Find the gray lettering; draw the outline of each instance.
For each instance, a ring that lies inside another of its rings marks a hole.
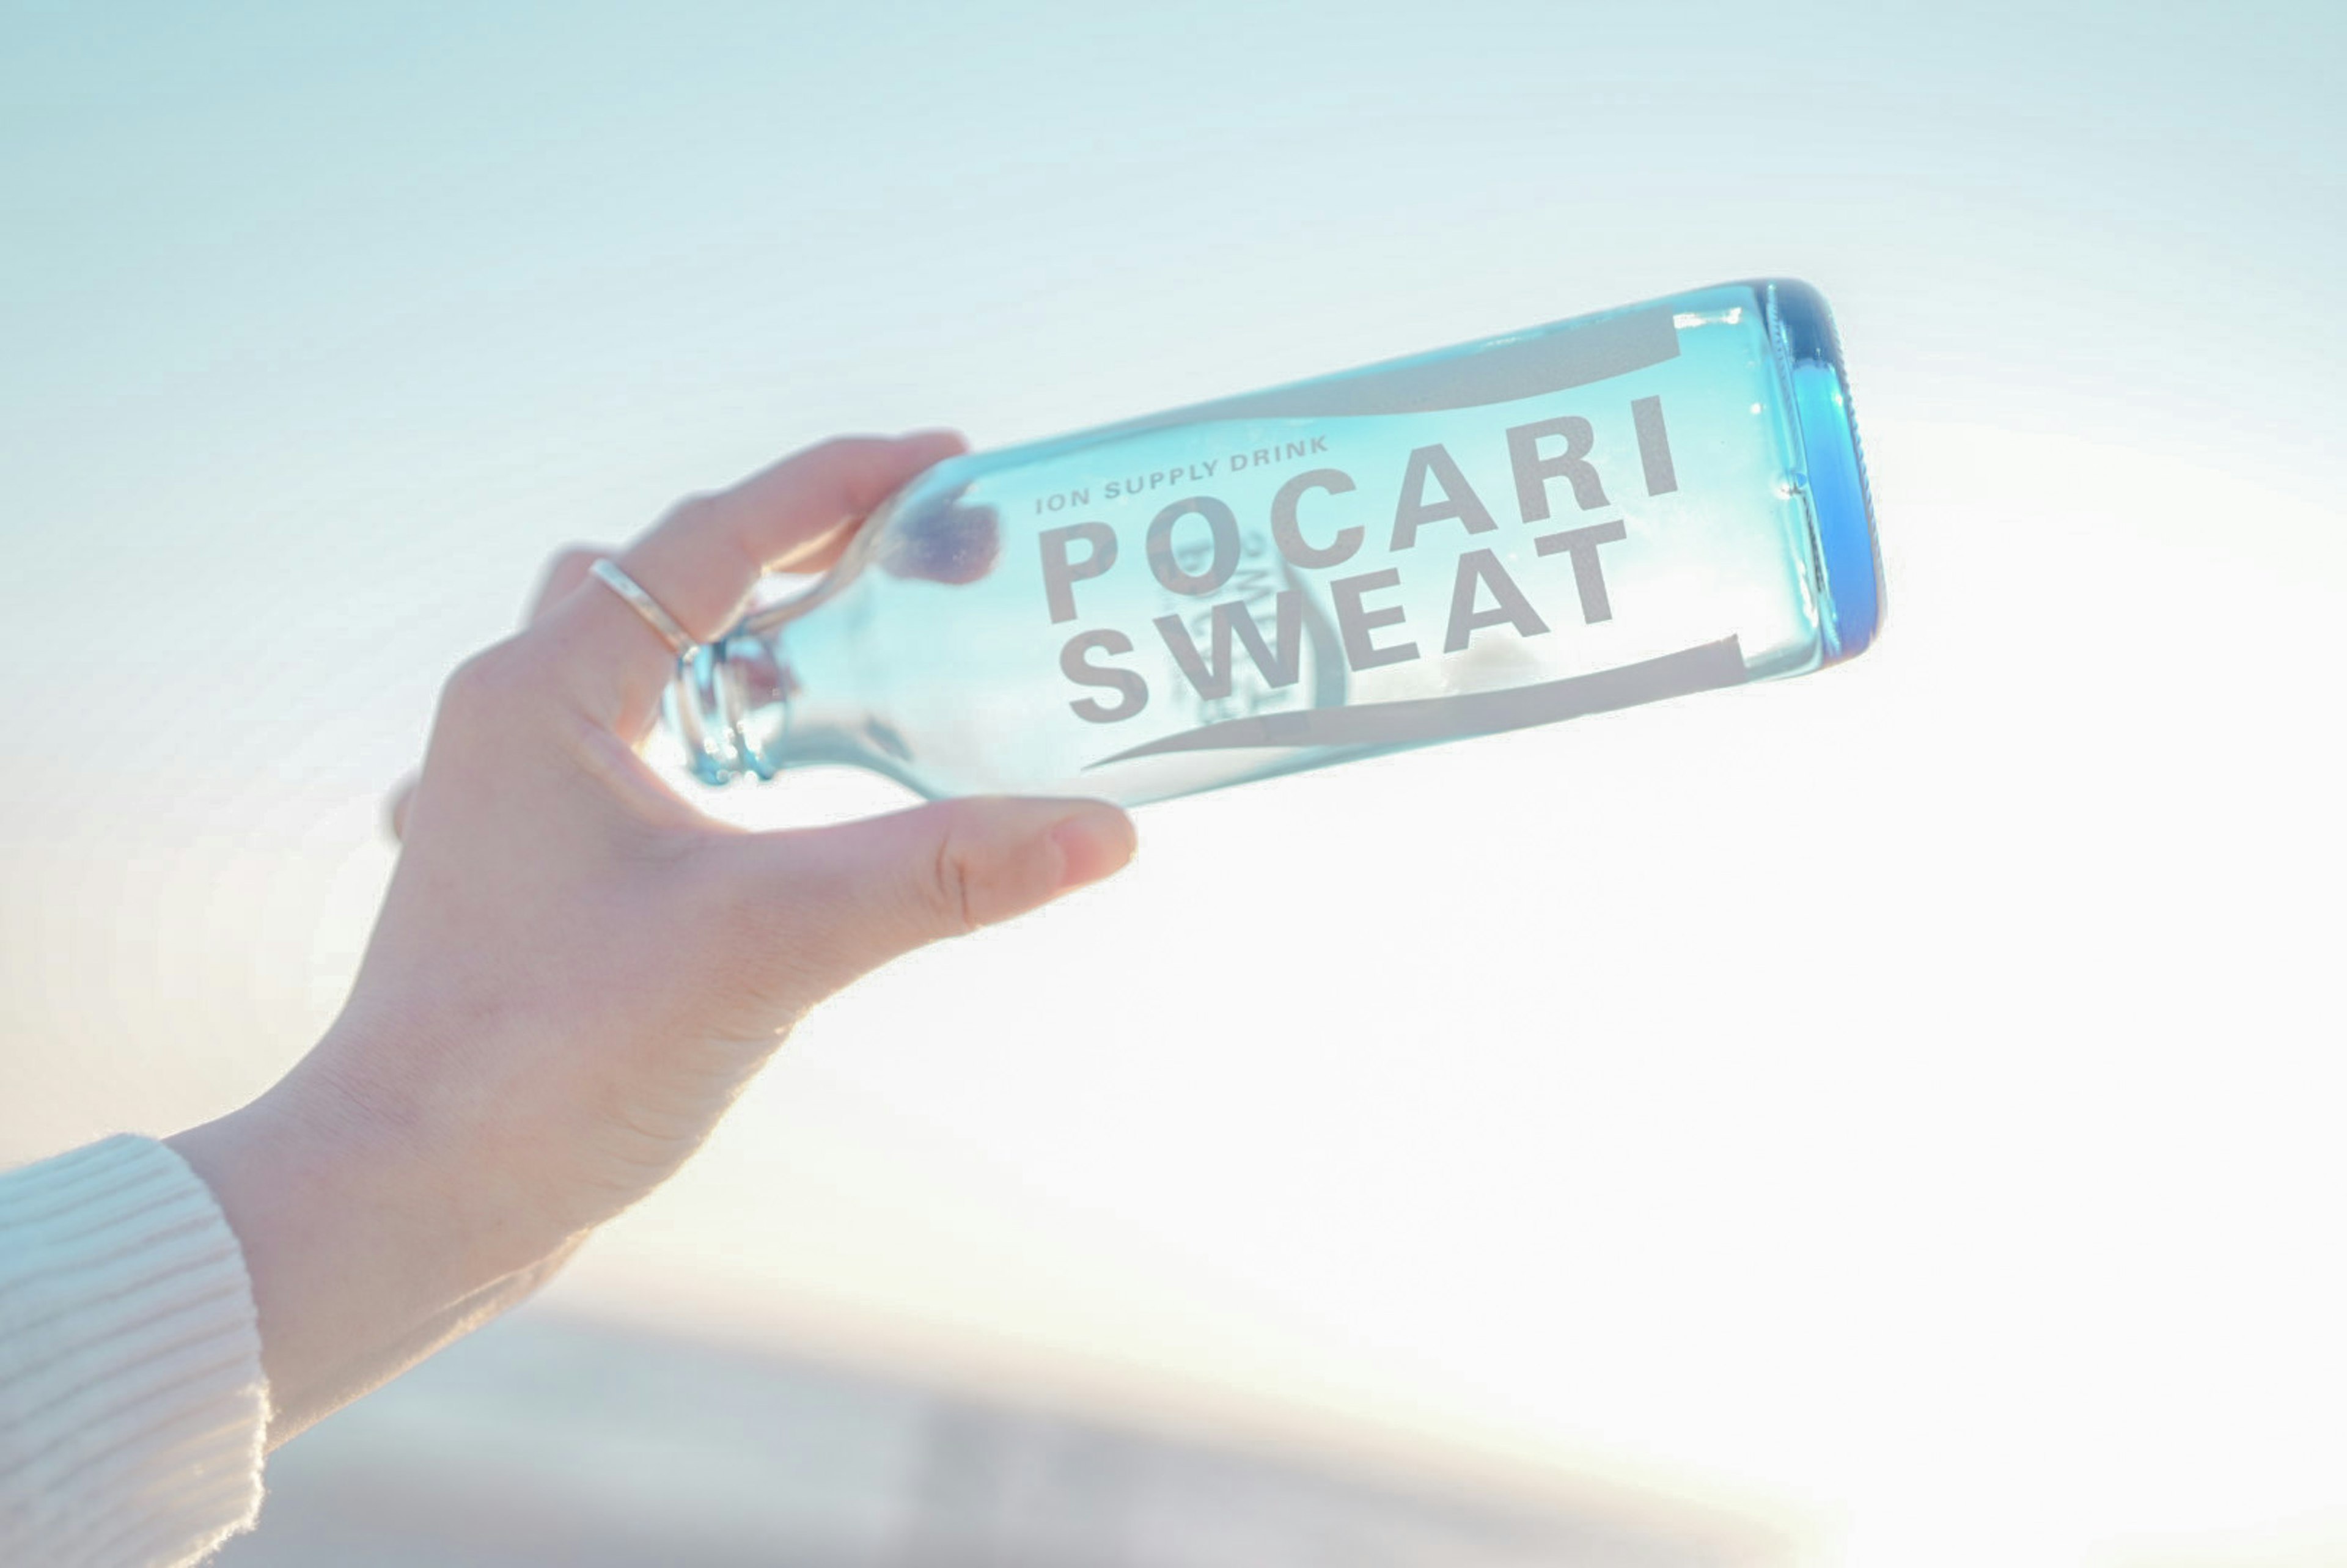
[[[1276,647],[1267,646],[1252,609],[1245,600],[1226,600],[1213,607],[1209,640],[1211,658],[1202,657],[1192,634],[1179,615],[1160,616],[1154,622],[1174,659],[1201,698],[1214,701],[1230,697],[1234,682],[1233,638],[1244,644],[1256,670],[1269,687],[1276,689],[1295,684],[1300,675],[1303,604],[1301,592],[1291,589],[1279,592],[1275,601]]]
[[[1411,452],[1400,489],[1390,548],[1398,551],[1413,547],[1418,528],[1426,523],[1451,518],[1460,518],[1469,533],[1490,531],[1498,526],[1444,446],[1438,444],[1415,449]],[[1430,503],[1424,498],[1425,481],[1430,474],[1443,496],[1439,503]]]
[[[1417,645],[1406,642],[1381,649],[1371,644],[1370,632],[1404,620],[1406,612],[1398,605],[1369,610],[1361,603],[1365,594],[1398,586],[1401,576],[1397,569],[1389,569],[1331,580],[1329,586],[1348,668],[1358,671],[1414,660],[1420,656]]]
[[[1568,415],[1510,428],[1506,434],[1522,519],[1529,523],[1547,519],[1552,516],[1546,487],[1549,478],[1569,477],[1577,506],[1583,511],[1608,505],[1596,471],[1585,460],[1593,444],[1593,430],[1587,419]],[[1567,444],[1563,453],[1546,458],[1538,456],[1538,444],[1545,438],[1562,436]]]
[[[1535,551],[1542,557],[1563,553],[1570,556],[1584,624],[1611,620],[1610,603],[1596,549],[1604,543],[1619,542],[1625,538],[1625,525],[1619,519],[1535,538]]]
[[[1659,395],[1635,399],[1631,405],[1647,495],[1656,496],[1676,491],[1678,487]]]
[[[1505,622],[1522,637],[1545,633],[1550,630],[1491,549],[1478,549],[1462,554],[1458,563],[1443,651],[1457,652],[1466,649],[1474,630]],[[1495,608],[1481,611],[1474,610],[1479,583],[1491,589]]]
[[[1163,585],[1171,591],[1187,595],[1202,595],[1215,591],[1226,582],[1239,563],[1241,542],[1235,516],[1228,506],[1210,497],[1194,497],[1171,503],[1153,518],[1146,536],[1146,551],[1152,570]],[[1213,537],[1213,557],[1206,571],[1196,576],[1184,572],[1174,557],[1173,535],[1176,523],[1191,514],[1205,519]]]
[[[1135,671],[1091,662],[1086,656],[1094,649],[1114,655],[1132,653],[1134,646],[1129,637],[1112,629],[1079,633],[1063,647],[1060,663],[1065,676],[1080,685],[1114,689],[1122,694],[1122,701],[1112,705],[1092,697],[1073,700],[1068,705],[1078,717],[1093,723],[1114,723],[1138,714],[1149,701],[1146,682]]]
[[[1271,513],[1272,531],[1282,555],[1296,567],[1310,569],[1330,568],[1342,563],[1357,552],[1366,534],[1358,525],[1340,529],[1327,548],[1311,547],[1301,536],[1296,511],[1303,493],[1316,488],[1335,496],[1353,491],[1356,484],[1348,475],[1336,469],[1316,469],[1296,476],[1283,484],[1274,498]]]
[[[1052,623],[1062,623],[1076,617],[1072,583],[1098,577],[1109,569],[1116,559],[1118,545],[1114,530],[1105,522],[1091,521],[1043,531],[1040,536],[1042,569]],[[1090,544],[1090,554],[1081,563],[1070,560],[1069,545],[1079,538]]]
[[[1742,683],[1748,676],[1738,641],[1733,637],[1622,667],[1526,686],[1440,696],[1259,713],[1216,723],[1144,743],[1088,764],[1095,768],[1145,756],[1241,748],[1408,744],[1507,731]]]

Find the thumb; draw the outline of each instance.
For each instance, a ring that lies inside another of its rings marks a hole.
[[[1014,917],[1121,869],[1133,856],[1137,838],[1126,813],[1102,801],[973,796],[835,826],[767,835],[771,856],[759,856],[765,895],[784,902],[784,921],[803,958],[815,959],[830,984],[840,985],[919,946]]]

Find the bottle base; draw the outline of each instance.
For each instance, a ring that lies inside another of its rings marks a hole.
[[[1772,280],[1762,285],[1771,329],[1788,374],[1792,411],[1799,428],[1822,592],[1819,614],[1823,662],[1838,662],[1862,652],[1878,636],[1883,614],[1882,578],[1870,495],[1838,338],[1829,310],[1819,291],[1794,280]]]

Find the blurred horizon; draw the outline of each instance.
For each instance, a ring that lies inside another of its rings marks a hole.
[[[1202,1421],[1174,1424],[1088,1409],[1038,1391],[907,1375],[906,1368],[615,1324],[528,1306],[325,1422],[273,1459],[261,1527],[220,1554],[222,1568],[430,1562],[450,1568],[635,1563],[944,1565],[1163,1565],[1349,1563],[1509,1568],[1537,1563],[1606,1563],[1609,1568],[1750,1568],[1796,1562],[1798,1532],[1784,1521],[1660,1489],[1548,1477],[1496,1477],[1390,1453],[1376,1460]]]
[[[955,424],[996,446],[1742,276],[1805,276],[1838,310],[1887,557],[1886,635],[1845,669],[1144,808],[1133,870],[1029,921],[914,957],[817,1013],[683,1177],[597,1239],[548,1297],[551,1311],[938,1378],[1062,1384],[1073,1400],[1518,1474],[1640,1484],[1800,1522],[1820,1563],[2315,1563],[2347,1552],[2347,1280],[2325,1245],[2347,1177],[2340,1102],[2338,625],[2347,608],[2347,316],[2324,305],[2347,218],[2347,12],[2311,5],[1528,7],[91,7],[0,2],[0,474],[6,495],[0,637],[20,674],[0,699],[0,1163],[127,1127],[159,1132],[230,1110],[279,1075],[335,1013],[392,861],[381,802],[413,762],[445,672],[509,626],[552,549],[625,538],[671,503],[835,431]],[[707,803],[742,820],[819,822],[900,801],[893,785],[815,772]]]

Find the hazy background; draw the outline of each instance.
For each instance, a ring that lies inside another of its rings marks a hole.
[[[2347,1275],[2342,1275],[2342,655],[2347,598],[2344,14],[2336,5],[548,6],[0,5],[0,1160],[216,1114],[271,1081],[333,1014],[390,864],[379,797],[413,760],[440,678],[510,621],[548,548],[626,537],[668,502],[833,431],[955,422],[992,446],[1721,280],[1775,272],[1815,281],[1840,309],[1887,552],[1891,619],[1876,651],[1829,674],[1149,808],[1133,871],[1039,917],[901,964],[810,1021],[696,1166],[594,1245],[554,1292],[554,1311],[1331,1456],[1526,1486],[1626,1484],[1799,1524],[1820,1563],[2175,1564],[2347,1562]],[[811,778],[725,808],[805,820],[888,802],[887,785]]]

